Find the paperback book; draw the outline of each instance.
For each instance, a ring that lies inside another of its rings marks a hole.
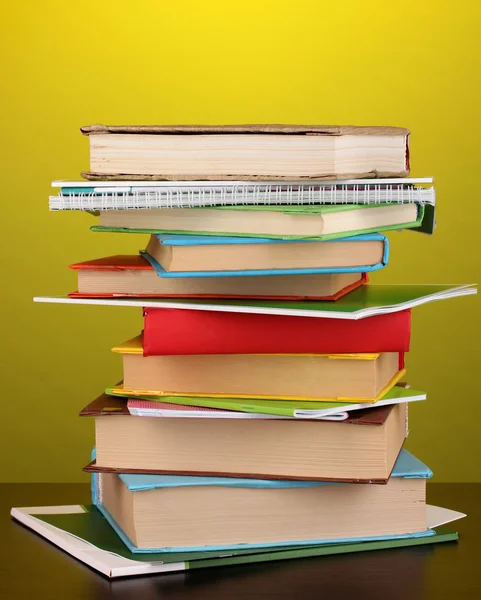
[[[326,544],[315,546],[286,546],[282,548],[271,548],[267,550],[241,550],[186,553],[141,554],[131,552],[125,545],[95,505],[70,505],[68,506],[47,506],[24,508],[12,508],[11,513],[13,518],[81,562],[109,578],[167,573],[207,568],[228,566],[369,551],[408,547],[414,547],[455,541],[459,538],[457,532],[440,523],[449,523],[466,515],[453,511],[427,505],[427,525],[434,531],[434,535],[414,538],[396,538],[387,540],[367,542]]]
[[[381,285],[371,284],[360,287],[333,303],[326,301],[277,301],[217,299],[213,300],[167,299],[105,298],[93,298],[58,296],[34,297],[35,302],[75,304],[83,304],[156,308],[162,307],[192,310],[204,310],[312,317],[347,319],[355,320],[377,315],[396,312],[435,301],[477,294],[476,284],[455,285],[415,284]]]

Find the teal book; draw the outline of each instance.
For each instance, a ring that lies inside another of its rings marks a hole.
[[[434,534],[427,524],[425,498],[426,479],[432,476],[430,468],[404,449],[399,454],[387,485],[371,485],[305,480],[251,479],[226,477],[116,473],[94,473],[92,477],[92,500],[131,552],[138,553],[272,548],[290,545],[314,545],[347,542],[380,541],[385,539],[429,536]],[[279,521],[281,512],[286,516]],[[291,513],[296,519],[287,518]]]
[[[388,264],[389,252],[389,242],[386,236],[375,233],[319,242],[315,239],[303,240],[292,240],[203,235],[162,235],[152,236],[146,250],[139,253],[151,264],[159,277],[170,278],[215,277],[295,275],[305,275],[351,273],[368,273],[382,269]],[[159,263],[160,257],[175,261],[178,251],[192,265],[196,265],[196,258],[200,261],[206,248],[213,248],[216,252],[214,259],[211,251],[206,261],[212,268],[183,269],[179,270],[171,266],[168,270]],[[296,255],[299,246],[309,252],[310,261],[333,261],[338,266],[313,266],[307,267],[287,266],[289,259]],[[368,264],[356,261],[367,244],[382,246],[382,254],[378,257],[378,248],[375,252],[377,258]],[[349,247],[349,254],[341,259],[336,253],[335,247],[346,247],[346,243]],[[320,249],[333,248],[334,255],[323,255]],[[219,255],[223,256],[225,268],[216,268],[219,261]],[[268,268],[259,265],[263,261],[273,265]],[[255,250],[255,260],[252,260],[251,250]],[[242,254],[247,249],[248,255]]]
[[[433,529],[433,535],[427,537],[396,539],[390,539],[379,541],[301,546],[293,545],[265,550],[255,550],[215,551],[188,553],[134,554],[126,547],[101,513],[94,505],[72,505],[23,508],[12,508],[11,515],[14,519],[29,528],[79,561],[110,578],[168,573],[206,568],[210,568],[324,556],[408,547],[416,547],[455,541],[459,538],[457,532],[443,525],[464,516],[456,512],[435,507],[428,507],[428,520]]]
[[[418,228],[422,226],[425,212],[424,205],[413,203],[403,204],[385,203],[363,205],[349,204],[321,205],[285,205],[219,206],[215,207],[138,210],[129,211],[117,210],[100,211],[99,225],[91,227],[92,231],[110,231],[159,234],[173,234],[263,238],[282,239],[316,239],[320,241],[348,237],[361,234],[370,234],[392,230]]]

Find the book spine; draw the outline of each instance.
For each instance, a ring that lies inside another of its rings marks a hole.
[[[411,320],[410,310],[370,317],[358,320],[334,319],[223,312],[144,308],[144,324],[143,347],[144,356],[164,355],[213,354],[274,354],[295,353],[330,354],[394,352],[409,351]]]

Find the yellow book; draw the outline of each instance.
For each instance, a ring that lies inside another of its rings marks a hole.
[[[114,394],[156,396],[261,398],[283,400],[374,403],[384,396],[405,374],[403,354],[394,352],[361,354],[245,354],[143,356],[142,337],[138,336],[112,349],[123,356],[124,384],[111,389]]]

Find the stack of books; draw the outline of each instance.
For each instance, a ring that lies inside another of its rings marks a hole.
[[[111,577],[436,543],[457,539],[457,533],[443,526],[465,515],[426,504],[426,481],[432,474],[428,467],[402,447],[408,434],[408,405],[427,396],[406,383],[405,354],[410,348],[411,308],[426,302],[476,293],[474,286],[387,286],[367,284],[368,273],[387,266],[390,246],[384,231],[404,229],[432,234],[435,223],[435,197],[431,179],[409,179],[409,131],[392,127],[258,126],[204,126],[106,127],[97,125],[81,129],[90,138],[90,169],[84,182],[54,182],[60,193],[50,198],[51,210],[85,210],[100,216],[93,230],[151,234],[144,250],[135,256],[118,255],[71,265],[78,274],[78,290],[64,297],[36,298],[44,302],[129,305],[143,308],[144,326],[138,336],[113,347],[123,364],[123,376],[80,412],[95,421],[96,448],[85,470],[93,474],[91,506],[14,508],[11,515],[88,565]]]

